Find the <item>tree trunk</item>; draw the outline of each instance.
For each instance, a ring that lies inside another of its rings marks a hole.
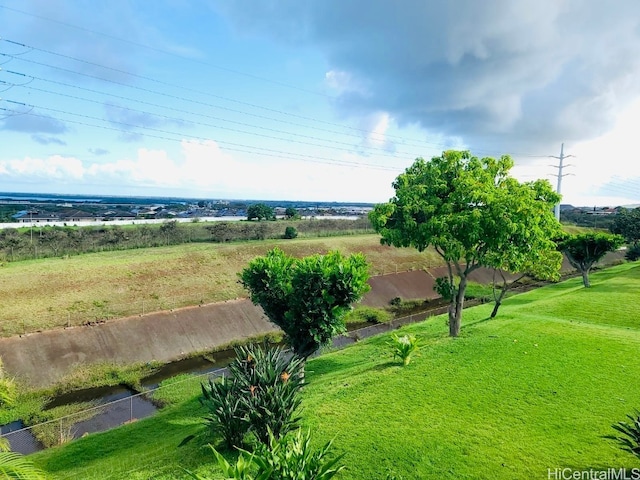
[[[462,276],[455,297],[453,298],[449,308],[449,335],[456,338],[459,334],[461,326],[461,317],[464,304],[464,296],[467,283],[467,278]]]
[[[584,287],[588,288],[592,285],[590,285],[589,274],[589,269],[582,269],[582,272],[581,270],[583,281]]]
[[[494,307],[490,316],[490,318],[495,318],[501,305],[501,302],[503,295],[502,293],[497,300],[495,302]]]

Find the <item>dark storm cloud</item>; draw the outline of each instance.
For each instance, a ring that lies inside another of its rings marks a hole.
[[[612,126],[616,113],[640,93],[640,6],[636,0],[619,0],[613,4],[583,0],[514,2],[510,0],[463,0],[441,1],[407,0],[392,2],[385,0],[335,0],[315,1],[285,0],[265,2],[237,0],[216,3],[231,18],[240,34],[269,36],[279,41],[317,45],[325,53],[330,69],[352,79],[354,89],[342,88],[336,103],[344,113],[357,116],[385,110],[400,124],[417,123],[429,131],[460,137],[473,148],[532,149],[549,153],[546,149],[559,143],[583,140],[601,134]]]

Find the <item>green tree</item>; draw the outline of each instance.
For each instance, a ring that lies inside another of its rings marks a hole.
[[[177,220],[170,220],[162,223],[160,226],[159,230],[161,234],[166,240],[166,245],[176,242],[180,239],[181,231]]]
[[[240,274],[240,281],[249,292],[253,303],[261,306],[270,320],[283,330],[290,345],[296,354],[306,358],[319,348],[325,345],[337,334],[345,330],[344,316],[369,288],[368,283],[368,268],[364,255],[355,253],[346,258],[336,251],[323,255],[314,255],[300,259],[292,258],[277,248],[268,252],[266,256],[254,258]]]
[[[267,205],[263,203],[257,203],[249,206],[247,210],[247,219],[250,221],[255,219],[259,221],[264,219],[267,220],[274,220],[275,218],[274,212],[272,208]]]
[[[518,224],[500,231],[501,244],[497,245],[487,255],[487,265],[494,268],[493,288],[495,303],[490,317],[495,318],[508,290],[526,277],[542,280],[559,280],[563,254],[557,251],[557,246],[554,240],[562,234],[561,226],[552,213],[553,206],[560,201],[560,195],[554,192],[548,181],[544,180],[522,183],[511,178],[505,181],[502,202],[507,205],[507,212],[518,212]],[[511,282],[507,281],[505,272],[520,276]],[[500,288],[497,288],[496,276],[501,277]]]
[[[544,237],[551,221],[549,205],[558,199],[549,187],[540,182],[523,185],[508,175],[514,163],[509,156],[480,159],[465,151],[447,151],[429,161],[419,158],[392,183],[396,194],[388,203],[376,205],[369,217],[375,230],[381,234],[381,243],[398,247],[415,247],[421,252],[431,245],[445,262],[448,270],[448,280],[452,293],[449,308],[449,335],[459,335],[465,293],[469,274],[481,266],[498,267],[510,262],[510,258],[519,256],[532,258],[536,255],[521,250],[545,245]],[[505,250],[512,238],[521,238],[519,245]],[[537,240],[529,245],[526,241],[530,235]]]
[[[287,207],[285,210],[285,218],[289,220],[298,219],[300,218],[300,214],[299,214],[298,210],[292,207]]]
[[[297,237],[298,236],[298,232],[295,227],[289,226],[287,226],[284,233],[284,238],[287,239],[293,239]]]
[[[619,235],[611,235],[603,233],[585,233],[576,235],[565,235],[558,243],[558,249],[565,254],[571,265],[576,268],[582,275],[584,287],[590,287],[589,273],[593,266],[609,252],[614,251],[624,244],[624,238]]]
[[[622,235],[629,244],[637,245],[640,240],[640,207],[633,209],[622,209],[616,214],[610,229],[611,233]]]

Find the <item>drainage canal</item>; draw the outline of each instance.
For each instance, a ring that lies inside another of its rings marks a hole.
[[[105,431],[126,423],[150,416],[158,410],[158,406],[154,404],[150,393],[157,388],[162,381],[180,374],[220,374],[236,355],[233,349],[214,353],[213,361],[203,357],[196,357],[174,362],[163,366],[155,373],[140,382],[145,392],[139,393],[122,385],[81,390],[60,395],[49,402],[44,409],[81,402],[93,402],[96,406],[82,412],[32,427],[26,427],[21,420],[0,427],[0,435],[8,440],[13,451],[24,454],[28,454],[55,445],[79,438],[90,433]],[[424,320],[428,313],[421,312],[386,323],[372,325],[354,330],[335,338],[333,344],[334,348],[340,348],[367,337],[399,328],[400,326]],[[442,312],[434,310],[435,314]]]
[[[182,373],[203,374],[221,372],[230,362],[235,355],[233,350],[216,353],[212,361],[202,357],[191,358],[164,365],[151,375],[141,380],[143,392],[138,392],[126,386],[120,385],[79,390],[62,394],[52,399],[43,409],[47,410],[61,406],[90,401],[94,406],[75,414],[32,427],[27,427],[21,420],[0,426],[0,435],[8,440],[11,450],[23,454],[29,454],[51,446],[70,441],[91,433],[105,431],[130,422],[147,417],[155,413],[159,408],[150,394],[156,389],[162,381]]]

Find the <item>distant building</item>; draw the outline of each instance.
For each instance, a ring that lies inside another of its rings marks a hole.
[[[18,213],[13,216],[17,222],[24,223],[44,223],[57,222],[61,221],[60,213],[54,212],[43,212],[35,210],[30,210],[28,211],[23,211]]]

